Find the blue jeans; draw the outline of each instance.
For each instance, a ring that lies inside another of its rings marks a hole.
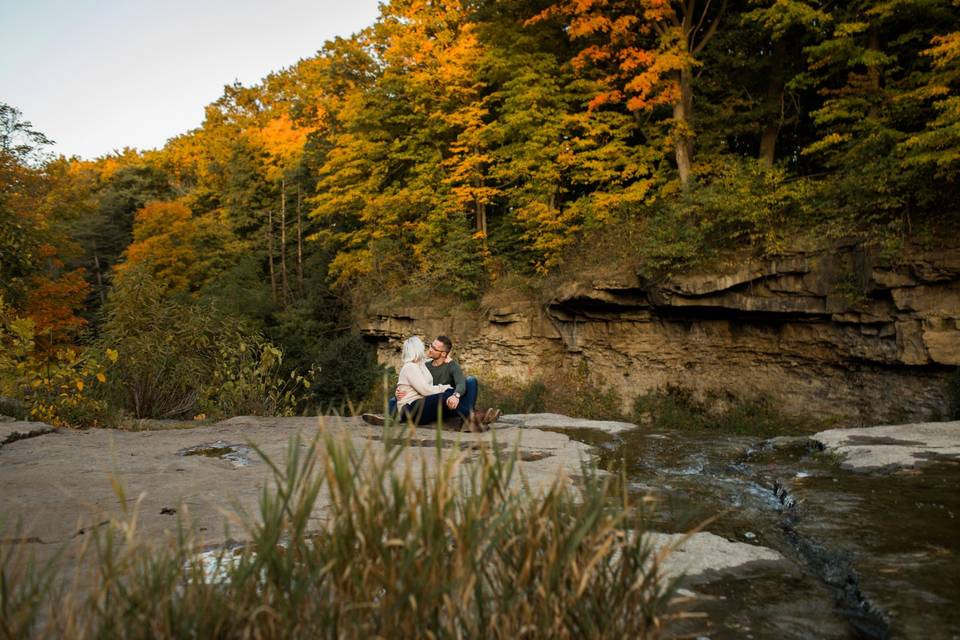
[[[462,396],[456,410],[449,409],[446,405],[446,399],[455,394],[455,389],[449,389],[441,393],[431,395],[418,400],[404,407],[397,417],[397,402],[395,397],[390,398],[388,405],[388,414],[404,421],[410,420],[415,424],[427,424],[457,416],[466,420],[474,410],[478,394],[478,386],[477,379],[473,376],[466,376],[466,390]]]

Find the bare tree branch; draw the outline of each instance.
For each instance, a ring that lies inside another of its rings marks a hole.
[[[705,35],[698,45],[693,49],[693,53],[695,54],[699,53],[714,35],[716,32],[720,22],[726,11],[728,0],[723,0],[723,2],[716,18],[714,19]]]
[[[712,0],[707,0],[700,18],[695,29],[690,32],[688,45],[692,49],[694,45],[695,37],[702,27],[708,13]]]

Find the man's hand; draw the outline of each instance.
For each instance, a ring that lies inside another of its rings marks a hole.
[[[452,395],[446,399],[446,404],[449,409],[454,410],[458,407],[460,398],[456,395]]]
[[[398,386],[395,391],[395,396],[399,402],[404,397],[405,393],[406,392],[402,391]]]

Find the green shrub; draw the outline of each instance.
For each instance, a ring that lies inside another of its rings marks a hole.
[[[359,406],[383,372],[377,361],[375,349],[356,332],[344,331],[342,327],[344,310],[337,299],[332,297],[322,297],[317,300],[301,300],[273,314],[275,323],[267,327],[266,331],[272,342],[283,349],[284,355],[284,375],[296,370],[305,371],[315,370],[316,374],[309,389],[302,394],[309,405],[316,410],[341,410],[350,405]]]
[[[386,414],[389,400],[395,393],[396,383],[398,379],[398,373],[391,365],[380,369],[381,373],[364,395],[362,400],[354,405],[355,412],[370,412]]]
[[[547,388],[545,404],[549,411],[590,419],[603,420],[623,420],[623,401],[618,391],[604,382],[590,375],[585,365],[572,370],[555,370],[544,376],[543,382]]]
[[[535,380],[528,382],[521,382],[508,377],[498,376],[490,372],[479,372],[479,384],[480,390],[478,404],[499,407],[505,414],[528,413],[540,413],[545,411],[545,403],[546,385],[540,380]]]
[[[53,358],[27,370],[30,381],[25,387],[24,397],[29,407],[29,418],[56,426],[91,427],[109,426],[116,421],[116,416],[102,397],[100,388],[107,379],[105,371],[108,360],[100,356],[91,348],[81,349],[67,348],[57,352]]]
[[[316,362],[319,372],[313,394],[313,402],[323,409],[341,409],[350,403],[359,404],[383,376],[383,370],[377,361],[374,348],[357,333],[346,333],[328,340],[323,344]]]
[[[240,514],[248,544],[219,554],[213,571],[205,570],[186,525],[173,545],[152,545],[137,537],[135,516],[91,532],[94,574],[90,590],[59,594],[49,568],[29,567],[13,544],[0,546],[4,589],[0,590],[0,613],[11,636],[154,638],[158,637],[275,638],[306,637],[357,638],[657,638],[664,627],[676,584],[660,576],[661,555],[641,532],[627,527],[637,522],[624,492],[614,499],[611,483],[586,470],[582,488],[576,493],[559,477],[550,487],[534,492],[518,473],[514,456],[482,450],[468,465],[468,451],[444,456],[427,452],[418,460],[404,455],[402,432],[384,433],[385,451],[357,450],[348,442],[329,437],[308,447],[292,440],[285,465],[264,459],[275,481],[264,488],[257,514]],[[324,520],[314,519],[319,495],[325,497]]]
[[[634,401],[633,421],[642,424],[649,424],[656,428],[671,429],[709,429],[727,433],[758,435],[771,435],[808,429],[809,425],[801,420],[784,414],[777,408],[774,400],[766,396],[739,397],[725,392],[709,392],[698,396],[694,391],[688,388],[668,384],[665,388],[638,396]]]
[[[290,413],[300,401],[298,393],[310,383],[310,375],[281,371],[282,353],[260,335],[250,330],[240,321],[218,314],[214,307],[164,295],[162,286],[145,270],[130,270],[118,281],[107,302],[99,344],[120,353],[113,374],[108,380],[111,400],[138,418],[165,418],[194,415],[200,410],[218,415]]]
[[[520,406],[525,407],[525,412],[536,413],[546,411],[548,387],[542,380],[536,379],[522,387],[520,400],[519,401]]]
[[[298,410],[302,393],[309,389],[317,372],[310,370],[303,376],[295,369],[285,376],[282,372],[283,352],[258,335],[248,335],[239,331],[221,342],[218,353],[212,367],[209,383],[201,385],[199,406],[205,416],[268,415],[294,415]]]
[[[166,296],[162,287],[147,270],[131,268],[116,284],[106,302],[99,343],[102,347],[115,349],[119,354],[115,376],[109,383],[111,400],[138,418],[154,417],[165,418],[195,413],[202,383],[210,376],[212,364],[217,354],[217,334],[221,327],[209,308],[192,305]]]
[[[663,390],[650,392],[639,396],[635,399],[633,417],[635,422],[642,424],[651,424],[657,428],[704,428],[708,423],[708,411],[705,405],[697,400],[691,390],[673,385],[667,385]]]
[[[17,417],[44,422],[57,426],[93,427],[113,423],[114,416],[102,396],[102,385],[107,379],[106,371],[115,354],[109,350],[103,353],[93,348],[64,348],[51,355],[44,355],[37,348],[32,319],[18,317],[0,296],[0,397],[7,396],[13,401],[6,401]]]

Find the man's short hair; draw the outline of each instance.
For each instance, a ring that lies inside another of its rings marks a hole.
[[[436,340],[442,343],[447,353],[449,353],[452,349],[453,344],[451,339],[445,335],[437,336]]]

